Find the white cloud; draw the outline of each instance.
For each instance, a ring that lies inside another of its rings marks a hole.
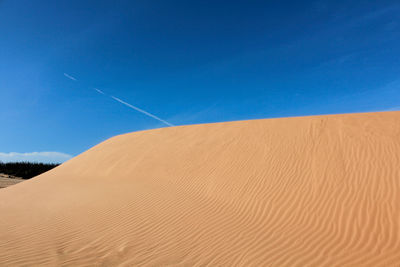
[[[22,153],[12,152],[6,153],[0,152],[0,161],[5,162],[14,162],[27,161],[32,162],[55,163],[61,163],[66,161],[72,158],[72,156],[68,154],[59,152],[34,152]]]
[[[383,111],[400,111],[400,106],[394,106],[396,107],[392,107],[385,110]]]

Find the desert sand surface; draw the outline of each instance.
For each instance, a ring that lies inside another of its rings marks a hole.
[[[24,181],[24,179],[10,175],[0,173],[0,189],[3,188],[13,185],[14,185],[23,181]]]
[[[114,137],[94,147],[53,170],[25,182],[0,190],[0,265],[77,266],[101,265],[146,266],[400,266],[400,112],[369,113],[256,120],[174,127],[132,133]]]

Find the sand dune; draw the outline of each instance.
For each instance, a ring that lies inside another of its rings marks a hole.
[[[0,173],[0,189],[3,188],[14,185],[23,181],[25,181],[24,180],[18,177],[17,177],[10,175]]]
[[[26,182],[0,190],[0,265],[61,265],[206,266],[400,266],[400,112],[371,113],[259,120],[176,127],[132,133],[111,138],[47,173]]]

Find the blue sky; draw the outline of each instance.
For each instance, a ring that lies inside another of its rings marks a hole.
[[[178,125],[238,120],[337,113],[400,110],[400,1],[196,1],[139,1],[80,1],[70,0],[46,1],[2,0],[0,4],[0,126],[0,160],[5,161],[24,159],[43,161],[63,161],[114,135],[135,131],[168,126],[161,122],[119,102],[115,98],[146,111],[171,124]],[[108,95],[103,95],[92,88],[97,88]],[[63,154],[42,154],[49,151]],[[76,79],[69,79],[64,73]]]

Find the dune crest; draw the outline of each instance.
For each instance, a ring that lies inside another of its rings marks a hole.
[[[132,133],[111,138],[49,172],[28,181],[0,190],[0,265],[111,265],[158,266],[162,265],[201,266],[400,266],[400,111],[245,121],[175,127]]]

